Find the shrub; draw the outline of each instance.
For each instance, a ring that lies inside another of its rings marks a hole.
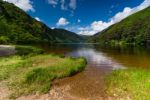
[[[8,37],[4,36],[0,36],[0,44],[6,44],[10,42],[8,41],[10,41]]]

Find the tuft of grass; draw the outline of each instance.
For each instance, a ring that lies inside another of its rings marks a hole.
[[[70,76],[71,76],[81,71],[85,68],[86,64],[86,60],[83,58],[79,58],[63,57],[55,55],[50,55],[42,54],[44,55],[24,56],[18,56],[8,57],[4,58],[4,57],[0,59],[0,77],[1,81],[3,80],[7,80],[9,84],[8,85],[9,87],[13,92],[10,97],[11,98],[16,98],[22,95],[27,95],[33,93],[39,92],[40,93],[47,93],[50,89],[52,85],[52,80]]]
[[[23,57],[17,56],[13,56],[11,57],[4,57],[6,58],[2,57],[0,59],[0,81],[1,81],[10,77],[12,73],[13,75],[13,72],[16,72],[14,71],[26,62],[21,58]]]
[[[112,74],[107,76],[105,80],[107,86],[106,91],[107,92],[109,96],[119,99],[125,100],[130,98],[132,100],[150,100],[150,71],[145,69],[135,69],[117,70],[112,72]]]

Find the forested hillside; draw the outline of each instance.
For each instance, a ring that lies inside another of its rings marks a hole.
[[[146,45],[150,44],[150,7],[147,8],[130,16],[120,22],[116,24],[111,26],[107,29],[102,32],[97,33],[96,35],[91,38],[92,43],[93,42],[96,42],[104,44],[106,43],[109,44],[133,44],[142,45]]]
[[[10,44],[8,43],[15,44],[22,43],[24,44],[41,42],[56,43],[66,43],[79,42],[83,39],[81,37],[76,34],[72,32],[66,31],[68,30],[59,29],[55,29],[53,30],[48,27],[44,24],[38,21],[31,17],[26,13],[22,10],[14,5],[10,3],[5,2],[1,0],[0,1],[0,44]]]

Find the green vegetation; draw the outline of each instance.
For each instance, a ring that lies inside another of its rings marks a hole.
[[[26,95],[37,92],[40,93],[47,93],[50,89],[52,85],[52,81],[55,79],[71,76],[81,71],[85,68],[86,62],[87,61],[83,58],[77,58],[63,57],[55,55],[47,54],[38,54],[42,52],[41,51],[40,49],[38,50],[34,50],[36,49],[35,47],[27,46],[17,46],[18,54],[19,55],[16,55],[8,57],[1,57],[0,60],[0,81],[2,81],[4,80],[8,82],[8,87],[9,85],[10,90],[12,90],[12,94],[11,94],[10,98],[17,98],[17,97],[22,95]],[[29,51],[29,50],[31,50],[30,54]],[[23,51],[23,53],[20,52]]]
[[[26,46],[16,45],[15,48],[16,52],[17,50],[16,55],[24,56],[29,55],[33,55],[45,53],[44,52],[42,49],[36,47],[30,46]]]
[[[18,56],[15,56],[11,57],[7,57],[5,58],[1,57],[0,60],[0,81],[1,81],[8,78],[9,76],[10,78],[11,73],[15,71],[19,66],[23,64],[23,59],[20,59],[22,58]]]
[[[130,98],[132,100],[150,100],[150,94],[149,96],[150,88],[150,71],[145,69],[127,69],[125,70],[119,70],[113,71],[113,73],[106,78],[107,88],[107,90],[106,90],[109,96],[119,99],[126,100]]]
[[[78,35],[72,32],[66,31],[68,30],[58,29],[51,30],[53,29],[51,29],[41,22],[37,21],[33,18],[31,17],[22,10],[10,3],[5,2],[1,0],[0,1],[0,44],[29,44],[45,42],[48,43],[67,43],[78,42],[82,41],[82,38]]]
[[[107,29],[102,32],[99,33],[94,36],[88,41],[93,42],[104,44],[122,45],[126,44],[139,45],[150,45],[150,7],[147,8],[130,16],[120,22],[113,25]]]

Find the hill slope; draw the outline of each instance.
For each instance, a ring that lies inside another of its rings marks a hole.
[[[76,34],[72,32],[66,31],[68,30],[59,29],[55,29],[53,30],[48,27],[44,24],[35,20],[35,19],[31,17],[22,10],[20,9],[14,5],[10,3],[5,2],[1,0],[0,1],[0,44],[8,43],[12,43],[16,44],[21,43],[26,43],[43,42],[47,42],[54,43],[63,42],[67,43],[74,42],[79,42],[81,39],[81,37]]]
[[[90,39],[94,42],[107,43],[113,43],[118,44],[118,43],[120,44],[125,43],[132,44],[145,45],[150,44],[150,7],[147,8],[130,16],[120,22],[116,24],[111,26],[107,29],[102,32],[98,33]]]

